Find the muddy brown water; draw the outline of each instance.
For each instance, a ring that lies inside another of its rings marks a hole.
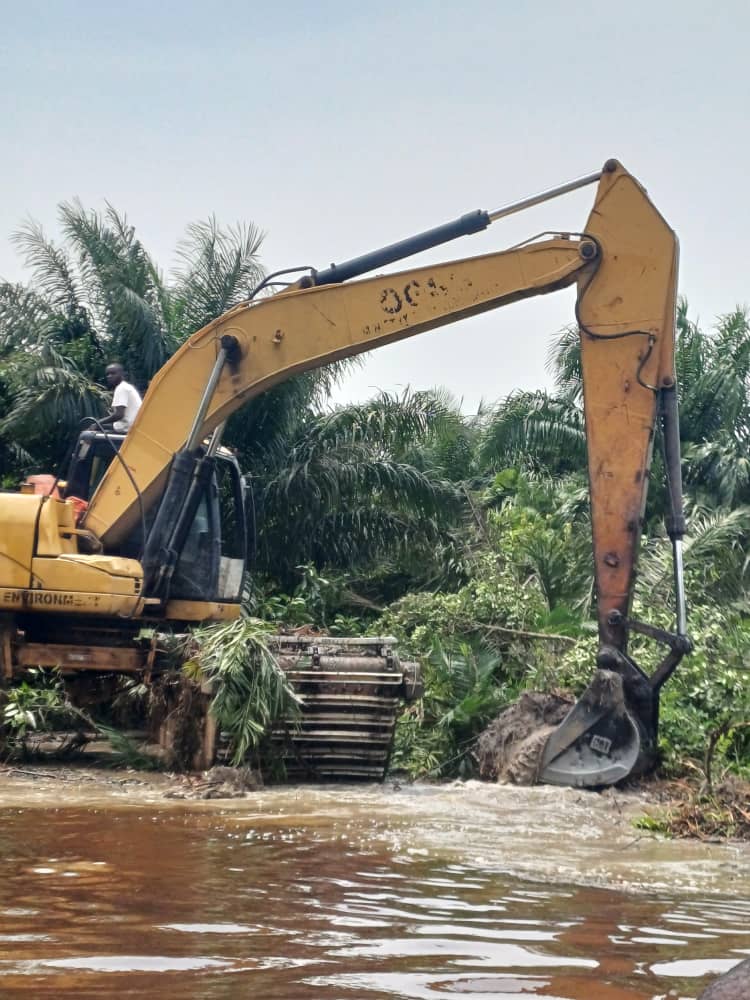
[[[278,789],[230,802],[182,802],[162,799],[164,788],[123,777],[107,787],[76,781],[0,781],[0,997],[329,998],[440,998],[600,1000],[695,998],[714,974],[750,955],[750,855],[744,846],[665,843],[637,833],[630,821],[643,805],[627,797],[604,797],[551,789],[501,789],[491,786]]]

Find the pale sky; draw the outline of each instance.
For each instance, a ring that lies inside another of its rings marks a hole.
[[[748,136],[750,6],[745,2],[540,0],[523,4],[501,0],[339,2],[259,3],[133,0],[115,7],[91,1],[0,0],[0,102],[3,142],[0,151],[0,277],[17,281],[25,276],[9,235],[30,215],[55,236],[57,202],[78,196],[88,208],[102,208],[105,198],[126,214],[164,271],[174,263],[174,249],[188,223],[215,213],[224,224],[250,219],[267,233],[261,256],[267,269],[344,260],[479,208],[488,210],[599,168],[607,157],[616,156],[640,179],[681,240],[681,289],[704,324],[750,298],[746,244],[750,223]],[[550,337],[572,318],[572,291],[517,304],[377,351],[339,388],[337,401],[368,398],[375,390],[446,385],[473,412],[481,398],[492,402],[514,389],[549,385],[544,361]],[[413,260],[420,263],[500,249],[544,229],[581,229],[594,195],[591,187]]]

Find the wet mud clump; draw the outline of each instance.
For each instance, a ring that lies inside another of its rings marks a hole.
[[[188,776],[182,779],[179,786],[166,792],[164,797],[178,799],[223,799],[244,798],[248,793],[257,791],[264,787],[261,773],[250,767],[214,766],[199,776]]]
[[[477,743],[476,754],[480,777],[485,780],[524,785],[532,785],[536,783],[542,755],[547,739],[569,712],[574,702],[571,697],[558,693],[524,692],[518,701],[504,710],[480,736]]]

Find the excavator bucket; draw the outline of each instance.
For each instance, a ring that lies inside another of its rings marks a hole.
[[[635,770],[642,748],[640,727],[627,707],[622,678],[612,671],[599,669],[590,684],[562,722],[547,740],[539,766],[538,780],[544,783],[576,787],[594,787],[614,784],[624,779]]]

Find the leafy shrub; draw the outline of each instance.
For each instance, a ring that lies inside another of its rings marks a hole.
[[[73,705],[67,694],[62,676],[56,670],[29,669],[27,677],[23,681],[4,692],[3,721],[4,750],[8,756],[22,756],[32,751],[32,744],[55,732],[62,731],[58,752],[67,752],[86,743],[87,739],[83,734],[83,729],[91,736],[96,730],[96,726],[88,714]]]
[[[451,649],[435,641],[429,655],[423,661],[424,696],[404,712],[398,721],[391,764],[392,769],[405,771],[412,777],[470,776],[474,771],[472,749],[478,735],[486,725],[512,697],[510,688],[499,680],[501,660],[493,650],[475,649],[465,642]]]

